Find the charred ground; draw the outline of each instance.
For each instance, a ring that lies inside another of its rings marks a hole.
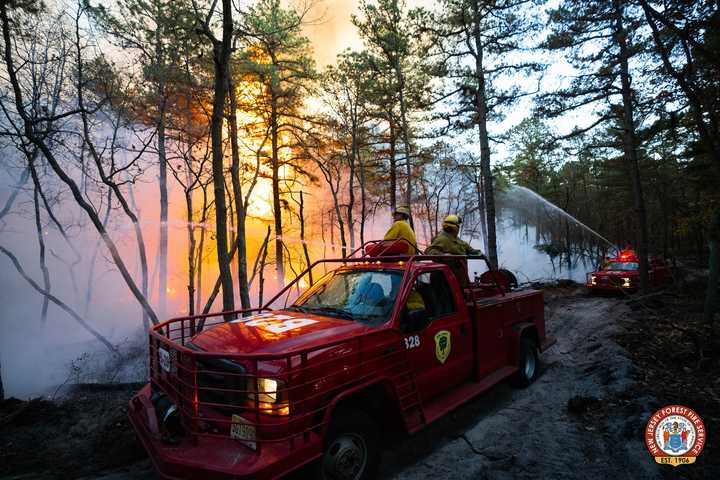
[[[136,440],[126,414],[127,404],[132,394],[142,384],[120,384],[116,385],[87,385],[77,386],[61,401],[36,399],[26,402],[9,399],[0,404],[0,477],[33,479],[76,478],[95,474],[107,470],[131,465],[146,457],[143,449]]]

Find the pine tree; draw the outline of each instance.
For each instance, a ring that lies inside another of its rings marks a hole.
[[[413,201],[413,167],[416,162],[415,142],[411,116],[427,108],[427,96],[429,83],[427,57],[431,39],[424,26],[423,12],[418,9],[407,9],[404,0],[379,0],[375,5],[362,0],[359,7],[360,14],[352,17],[353,24],[357,27],[365,45],[364,59],[378,77],[373,96],[380,112],[393,131],[396,122],[400,130],[398,136],[402,141],[404,151],[405,175],[405,194],[403,203],[411,208]],[[391,172],[391,209],[395,201],[395,145],[393,142],[390,154]],[[396,136],[391,132],[390,141],[394,142]]]
[[[222,307],[225,312],[233,311],[235,307],[233,284],[231,269],[231,257],[228,246],[227,211],[227,205],[225,185],[225,175],[223,135],[223,126],[225,118],[227,94],[231,76],[230,65],[234,32],[232,0],[222,0],[220,12],[214,10],[216,3],[213,3],[213,10],[201,19],[197,18],[199,29],[209,42],[212,47],[213,64],[212,111],[210,124],[212,151],[212,172],[215,207],[217,256],[220,275],[220,283],[222,287]],[[220,13],[221,19],[220,39],[216,36],[216,32],[211,24],[214,13]],[[225,315],[224,320],[229,321],[233,319],[233,315]]]
[[[631,188],[637,228],[635,234],[640,266],[640,289],[644,291],[648,289],[648,239],[647,222],[638,153],[639,144],[637,110],[639,106],[638,91],[632,84],[636,71],[631,70],[631,60],[646,46],[638,33],[639,24],[635,10],[624,0],[595,0],[583,2],[575,2],[567,0],[550,14],[552,33],[544,44],[549,50],[565,52],[572,65],[580,72],[568,87],[541,97],[539,111],[541,115],[553,117],[593,104],[597,118],[589,125],[572,133],[578,135],[589,131],[600,125],[608,126],[612,121],[622,130],[622,149],[626,169],[631,179]]]
[[[530,58],[525,58],[519,54],[528,47],[528,39],[538,32],[540,27],[536,14],[531,7],[539,7],[544,2],[540,0],[508,0],[496,1],[474,0],[444,0],[438,29],[441,69],[452,82],[452,90],[445,95],[455,97],[457,102],[454,112],[446,117],[451,126],[458,130],[477,129],[480,154],[481,186],[487,233],[487,256],[494,267],[498,266],[495,220],[496,216],[490,142],[488,127],[489,122],[500,119],[504,109],[514,105],[524,93],[514,80],[508,81],[508,75],[530,75],[540,71],[543,66]]]
[[[281,169],[288,166],[290,170],[302,171],[300,167],[292,158],[292,141],[303,127],[302,106],[316,76],[315,67],[309,42],[302,32],[305,12],[283,7],[280,0],[261,0],[249,8],[243,20],[243,28],[247,34],[243,37],[251,60],[247,65],[248,72],[256,77],[264,87],[264,93],[257,101],[258,112],[264,117],[270,129],[272,186],[275,241],[275,261],[277,277],[282,284],[285,276],[282,209],[284,204],[283,193],[287,188],[281,184]]]

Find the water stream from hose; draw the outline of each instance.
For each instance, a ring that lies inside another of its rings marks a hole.
[[[574,217],[558,206],[549,201],[531,189],[521,186],[514,185],[509,188],[507,195],[521,195],[530,200],[536,202],[538,202],[547,209],[555,212],[593,235],[607,244],[613,249],[617,248],[613,243],[603,236]]]

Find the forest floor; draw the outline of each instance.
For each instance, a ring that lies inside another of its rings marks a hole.
[[[559,342],[542,356],[543,366],[538,380],[528,388],[517,390],[503,383],[417,434],[392,441],[384,450],[380,473],[381,479],[410,479],[611,478],[720,478],[720,441],[715,437],[720,431],[720,355],[705,342],[710,337],[699,321],[699,301],[691,284],[647,297],[596,297],[575,286],[546,289],[546,315],[548,332]],[[24,402],[7,400],[0,405],[0,478],[15,480],[69,478],[113,480],[156,479],[125,417],[127,401],[138,385],[80,386],[60,403],[43,400]],[[708,432],[708,444],[695,465],[676,467],[656,465],[643,444],[643,432],[649,415],[661,406],[673,403],[689,406],[702,416]],[[292,476],[304,479],[306,471]]]

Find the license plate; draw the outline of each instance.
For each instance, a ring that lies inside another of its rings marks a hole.
[[[239,415],[235,414],[232,417],[232,421],[230,434],[232,438],[237,440],[254,450],[257,450],[256,433],[256,427],[247,423],[245,419]]]
[[[158,356],[160,367],[166,372],[171,372],[172,366],[171,357],[169,352],[163,348],[159,348],[158,352]]]

